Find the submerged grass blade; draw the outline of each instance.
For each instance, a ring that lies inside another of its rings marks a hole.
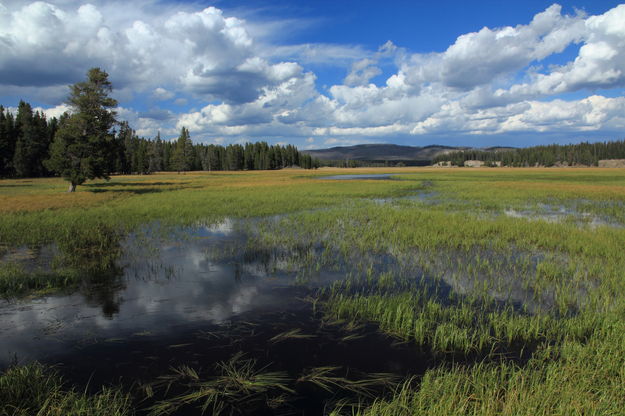
[[[311,339],[316,337],[316,335],[310,334],[304,334],[301,329],[297,328],[292,330],[286,331],[275,336],[269,339],[269,343],[278,343],[283,342],[287,340],[294,339]]]

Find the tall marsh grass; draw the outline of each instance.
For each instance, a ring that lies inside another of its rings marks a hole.
[[[98,393],[90,395],[70,387],[65,386],[63,380],[55,370],[37,363],[33,363],[23,366],[10,367],[0,375],[0,416],[66,416],[70,415],[93,416],[129,416],[133,414],[131,397],[118,389],[104,388]]]
[[[111,182],[95,182],[80,188],[76,196],[66,196],[61,180],[4,181],[8,186],[0,188],[0,247],[57,243],[64,253],[76,254],[64,260],[72,270],[91,263],[114,265],[116,261],[115,241],[143,224],[156,223],[163,227],[215,222],[222,218],[260,218],[249,231],[254,252],[289,253],[287,270],[297,270],[300,280],[324,271],[343,274],[344,280],[320,291],[315,307],[327,321],[344,321],[353,326],[374,322],[382,332],[432,354],[437,365],[399,386],[393,396],[366,406],[338,406],[334,414],[383,415],[622,415],[625,404],[625,211],[625,171],[613,169],[405,169],[390,169],[401,181],[332,181],[315,179],[328,172],[245,172],[112,178]],[[240,358],[222,365],[220,375],[206,379],[187,366],[163,382],[175,383],[181,392],[155,404],[151,412],[162,414],[192,405],[214,413],[235,411],[246,400],[262,402],[266,408],[281,407],[298,384],[294,380]],[[16,264],[6,262],[0,265],[0,294],[75,284],[72,278],[30,275]],[[346,382],[328,368],[319,367],[301,376],[301,383],[333,389]],[[564,207],[563,220],[549,222],[539,217],[546,206]],[[536,214],[536,218],[515,218],[504,215],[510,209]],[[436,196],[424,200],[405,198],[423,189]],[[595,226],[579,220],[593,214],[606,221]],[[294,332],[282,334],[273,341],[309,336]],[[377,172],[359,168],[360,173]]]

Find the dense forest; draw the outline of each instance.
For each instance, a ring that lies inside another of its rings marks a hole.
[[[456,151],[438,155],[433,159],[433,163],[448,162],[456,166],[463,166],[465,161],[472,160],[480,160],[491,166],[501,162],[502,166],[520,167],[529,166],[543,166],[550,167],[558,164],[572,166],[578,165],[591,166],[596,166],[599,160],[610,159],[625,159],[625,140],[617,141],[591,143],[585,142],[577,144],[561,145],[554,144],[515,149],[495,150],[473,150]]]
[[[136,173],[143,174],[160,171],[221,170],[255,170],[280,169],[285,167],[296,166],[309,169],[319,167],[319,161],[306,154],[300,153],[295,146],[270,145],[265,142],[247,143],[243,145],[235,144],[224,146],[217,145],[193,144],[187,129],[183,128],[178,139],[174,141],[162,140],[159,134],[152,140],[139,137],[127,122],[120,122],[110,143],[108,172],[128,174]],[[45,115],[32,109],[31,104],[21,101],[15,115],[0,105],[0,177],[30,177],[53,176],[52,172],[46,167],[50,154],[50,146],[58,129],[68,118],[67,113],[58,118],[47,119]]]

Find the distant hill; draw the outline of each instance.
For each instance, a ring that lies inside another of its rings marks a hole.
[[[518,149],[514,147],[498,146],[494,146],[496,147],[491,147],[480,149],[473,149],[476,150],[481,150],[491,152],[505,151]]]
[[[386,161],[417,160],[431,160],[435,157],[442,154],[455,151],[472,149],[468,147],[454,147],[438,145],[431,145],[423,147],[395,145],[396,144],[361,144],[361,145],[338,147],[334,147],[326,149],[306,150],[301,152],[321,160],[354,160],[367,161],[371,160]]]
[[[487,165],[522,166],[598,166],[600,161],[602,166],[621,164],[621,159],[625,160],[625,140],[588,143],[586,142],[564,145],[555,144],[518,148],[502,146],[496,146],[484,148],[431,145],[422,147],[391,144],[369,144],[300,151],[322,161],[321,165],[336,166],[418,166],[440,163],[462,166],[468,161],[480,161]]]

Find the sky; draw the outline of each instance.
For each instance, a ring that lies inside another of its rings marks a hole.
[[[127,120],[140,137],[174,139],[185,126],[196,143],[228,144],[264,140],[274,144],[293,144],[303,150],[368,143],[390,143],[419,146],[435,144],[458,146],[513,146],[623,139],[625,128],[625,4],[604,0],[546,1],[356,0],[197,0],[47,0],[0,0],[0,104],[12,110],[24,99],[50,118],[71,110],[66,104],[70,85],[84,80],[89,67],[101,67],[112,82],[118,120]]]

